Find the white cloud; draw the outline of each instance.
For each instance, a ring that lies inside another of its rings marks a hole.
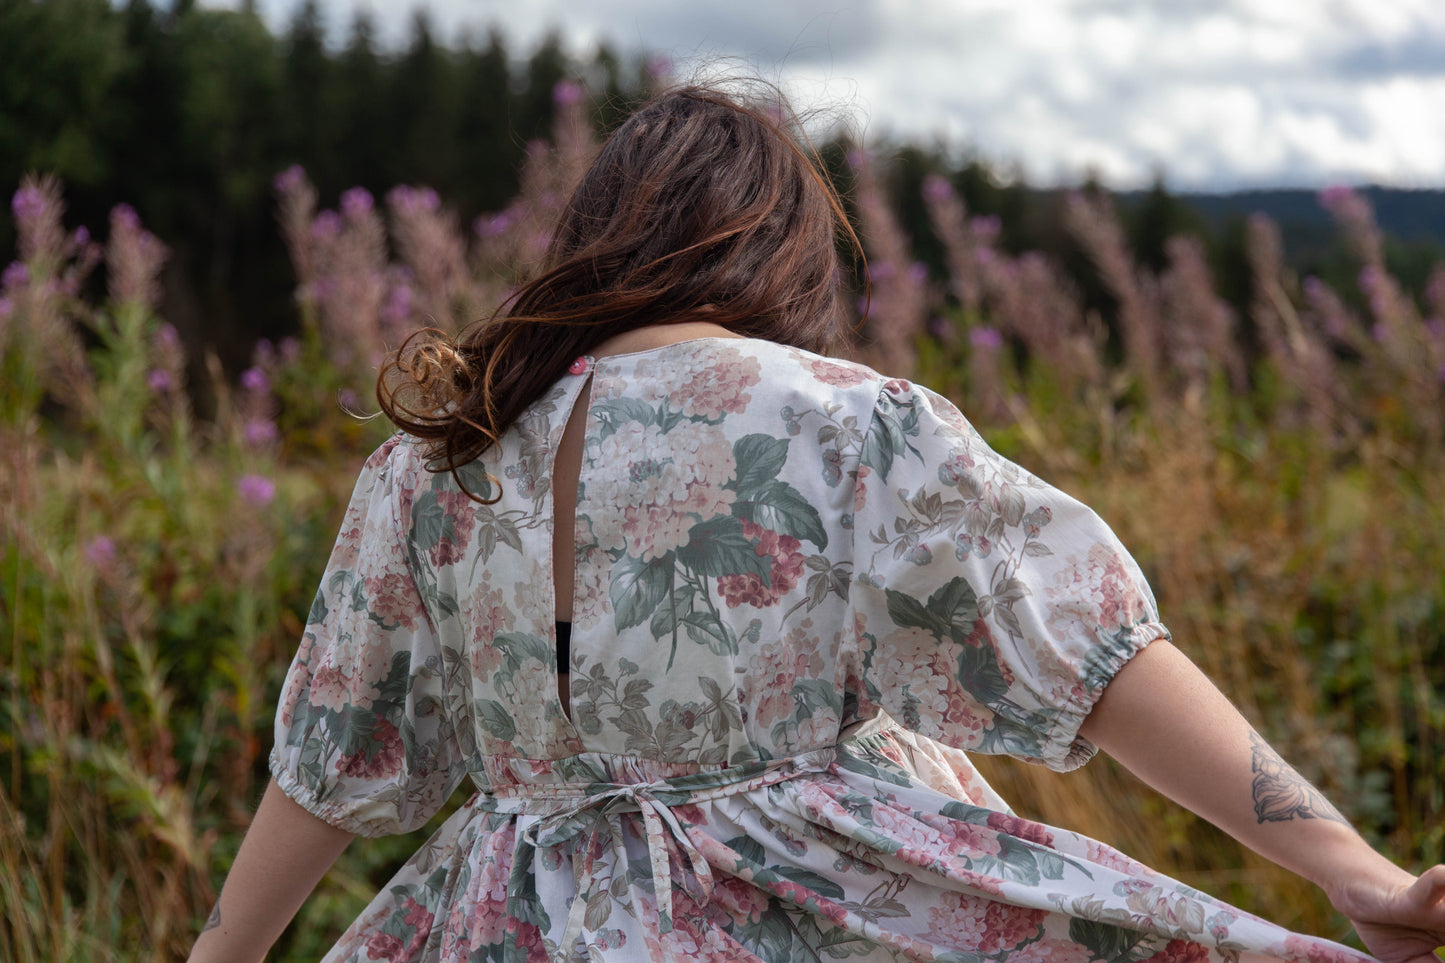
[[[737,54],[764,76],[780,79],[809,106],[840,101],[863,112],[871,135],[939,137],[992,158],[1018,162],[1035,179],[1072,179],[1091,167],[1111,183],[1144,184],[1162,167],[1176,187],[1315,184],[1339,180],[1445,185],[1445,10],[1439,0],[1033,0],[853,0],[830,7],[798,0],[728,0],[720,5],[651,0],[433,0],[427,6],[441,34],[500,23],[518,50],[534,45],[551,27],[560,28],[574,53],[585,55],[601,39],[622,50],[662,52],[684,65],[715,56]],[[404,5],[377,2],[374,7],[384,38],[403,43],[411,14]],[[343,32],[357,0],[323,0],[333,27]],[[261,0],[267,19],[284,25],[292,0]]]

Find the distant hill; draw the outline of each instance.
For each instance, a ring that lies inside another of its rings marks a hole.
[[[1231,221],[1257,212],[1265,214],[1278,223],[1288,248],[1296,254],[1328,244],[1333,235],[1333,220],[1319,203],[1316,190],[1283,189],[1214,194],[1180,193],[1176,199],[1194,209],[1218,229]],[[1408,190],[1372,186],[1359,189],[1373,206],[1382,231],[1393,239],[1412,244],[1431,243],[1445,247],[1445,190]],[[1145,192],[1122,192],[1118,196],[1125,205],[1143,198]]]

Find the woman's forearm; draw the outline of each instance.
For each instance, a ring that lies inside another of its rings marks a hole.
[[[1406,885],[1415,878],[1376,853],[1322,794],[1285,763],[1196,666],[1168,642],[1155,642],[1134,658],[1110,684],[1082,728],[1082,734],[1154,788],[1217,825],[1260,854],[1331,891],[1347,878],[1367,877],[1382,886]]]
[[[320,820],[289,799],[275,781],[271,781],[224,884],[216,905],[189,955],[191,963],[261,960],[323,875],[354,837]]]

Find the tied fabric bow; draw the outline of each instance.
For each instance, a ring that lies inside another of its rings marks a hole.
[[[824,772],[834,760],[833,747],[804,755],[729,771],[720,784],[718,771],[654,782],[629,784],[597,783],[579,785],[565,796],[493,797],[477,807],[498,812],[534,812],[542,816],[517,835],[509,891],[515,895],[527,889],[524,881],[538,853],[572,845],[577,890],[553,960],[568,960],[585,929],[588,908],[606,890],[595,872],[601,834],[606,831],[616,853],[624,853],[620,815],[640,814],[646,839],[657,906],[659,935],[672,933],[676,911],[672,860],[675,853],[682,867],[681,889],[699,906],[707,904],[713,890],[713,873],[672,807],[745,792],[811,772]]]
[[[654,795],[654,784],[611,785],[592,793],[571,807],[546,816],[530,826],[519,837],[517,858],[524,848],[535,851],[560,847],[585,835],[581,861],[577,867],[578,891],[571,905],[558,949],[558,960],[565,959],[581,935],[587,908],[602,889],[595,871],[598,835],[605,830],[611,835],[616,852],[623,852],[620,824],[610,817],[632,813],[640,814],[645,831],[658,910],[659,934],[672,932],[676,893],[673,888],[672,857],[675,851],[683,864],[682,888],[699,906],[711,897],[713,886],[711,869],[691,841],[669,804],[684,801],[674,792],[671,799]],[[531,859],[514,858],[514,868],[530,865]]]

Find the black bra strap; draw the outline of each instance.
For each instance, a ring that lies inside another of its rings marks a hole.
[[[566,673],[570,671],[570,638],[572,626],[570,622],[557,621],[555,626],[557,645],[557,665],[559,673]]]

